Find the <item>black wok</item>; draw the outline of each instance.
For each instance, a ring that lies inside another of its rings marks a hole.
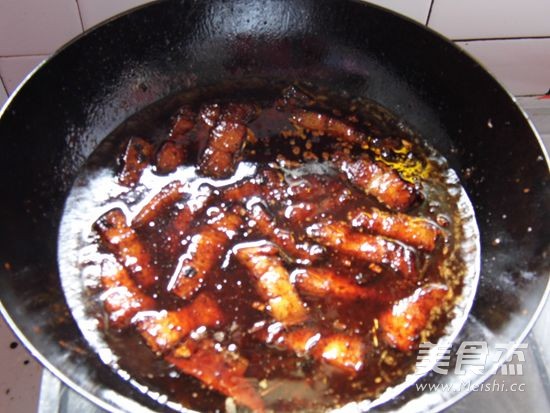
[[[378,101],[402,118],[447,158],[459,175],[474,206],[480,230],[482,258],[480,283],[472,312],[454,345],[455,350],[462,340],[488,341],[491,352],[495,342],[521,342],[545,300],[548,281],[549,200],[547,159],[534,129],[506,91],[473,60],[443,38],[415,23],[359,1],[299,0],[276,1],[224,0],[189,1],[175,0],[150,4],[92,30],[59,51],[33,74],[9,101],[0,118],[1,172],[0,296],[3,313],[30,351],[64,382],[106,409],[132,411],[143,409],[169,411],[106,368],[83,339],[67,307],[60,284],[56,258],[58,227],[65,197],[80,166],[100,141],[127,117],[168,94],[193,87],[254,78],[282,81],[307,80]],[[411,388],[377,409],[439,410],[462,397],[466,392],[419,392]],[[422,380],[431,383],[454,383],[465,376],[430,374]],[[497,361],[490,362],[483,376],[470,376],[473,382],[481,382],[499,366]]]

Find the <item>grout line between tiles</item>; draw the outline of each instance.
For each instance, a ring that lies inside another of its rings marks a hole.
[[[47,57],[51,55],[51,53],[41,53],[37,54],[26,54],[4,55],[0,55],[0,58],[11,58],[30,57],[43,57],[43,56]]]
[[[513,96],[523,98],[528,97],[541,97],[545,96],[550,95],[550,93],[546,93],[547,94],[522,94],[515,95]],[[550,90],[548,91],[550,92]]]
[[[431,0],[430,6],[429,9],[428,14],[425,25],[428,26],[431,16],[433,7],[435,2],[435,0]]]
[[[471,38],[457,39],[453,39],[454,42],[471,42],[490,41],[513,40],[523,40],[528,39],[526,40],[535,39],[550,39],[550,36],[525,36],[521,37],[503,37],[481,38]]]
[[[74,0],[76,4],[77,9],[79,17],[79,19],[82,31],[84,32],[85,31],[84,28],[83,20],[81,12],[80,7],[78,0]]]
[[[0,76],[0,85],[3,89],[5,93],[6,96],[9,96],[9,94],[7,90],[7,87],[6,87],[3,79],[1,75]]]

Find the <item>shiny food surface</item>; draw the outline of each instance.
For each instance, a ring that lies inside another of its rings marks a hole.
[[[88,315],[112,352],[109,362],[148,389],[162,394],[166,401],[198,410],[317,411],[380,395],[385,389],[400,383],[413,370],[419,342],[442,337],[454,304],[461,291],[464,266],[458,248],[464,235],[457,206],[461,186],[450,178],[445,161],[384,109],[370,102],[333,97],[296,86],[254,96],[206,96],[149,109],[151,114],[127,122],[95,152],[72,191],[94,199],[96,208],[85,215],[90,224],[79,249],[89,258],[77,262],[91,291]]]

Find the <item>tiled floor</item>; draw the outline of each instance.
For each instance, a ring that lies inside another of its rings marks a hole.
[[[36,412],[41,379],[42,367],[27,351],[14,336],[12,332],[0,315],[0,412],[5,413],[31,413]]]

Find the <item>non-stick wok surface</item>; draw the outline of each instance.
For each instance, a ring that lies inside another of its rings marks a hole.
[[[35,356],[70,385],[106,408],[138,411],[137,403],[153,410],[168,411],[104,366],[82,337],[66,305],[59,280],[56,255],[58,229],[64,200],[80,165],[103,138],[129,116],[168,94],[195,87],[258,79],[288,82],[305,80],[375,100],[393,111],[447,158],[460,177],[474,206],[481,235],[481,278],[474,306],[454,349],[464,340],[489,342],[491,352],[494,344],[521,340],[544,297],[548,280],[549,222],[545,214],[549,209],[548,166],[541,144],[528,121],[501,86],[475,62],[451,44],[418,24],[358,1],[298,0],[279,1],[223,0],[189,1],[177,0],[154,3],[96,28],[62,49],[29,78],[4,109],[0,121],[1,169],[0,298],[5,312]],[[413,387],[378,409],[386,410],[404,407],[413,410],[439,409],[462,396],[463,392],[418,392]],[[433,383],[454,383],[465,376],[429,374],[423,381]],[[486,375],[497,367],[497,362],[487,364]],[[488,377],[472,375],[472,382]]]

